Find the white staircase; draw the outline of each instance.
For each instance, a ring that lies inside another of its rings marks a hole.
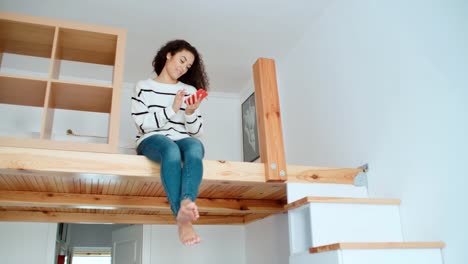
[[[441,249],[445,245],[440,242],[405,242],[402,234],[399,210],[400,201],[393,199],[377,199],[363,198],[362,189],[351,191],[347,193],[341,193],[352,197],[325,197],[323,191],[316,197],[317,191],[311,188],[312,196],[306,196],[288,204],[290,254],[289,263],[294,264],[318,263],[329,264],[410,264],[443,264]],[[303,185],[298,192],[293,190],[299,186],[288,187],[288,197],[297,197],[297,193],[306,194]],[[331,190],[334,186],[327,186]],[[343,186],[339,186],[341,191]],[[295,195],[290,195],[291,191]]]

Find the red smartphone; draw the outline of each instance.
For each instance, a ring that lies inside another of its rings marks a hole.
[[[187,103],[190,99],[192,101],[190,102],[194,102],[196,97],[199,97],[199,99],[202,99],[208,96],[208,93],[203,89],[198,89],[196,93],[193,94],[184,101],[187,105]]]

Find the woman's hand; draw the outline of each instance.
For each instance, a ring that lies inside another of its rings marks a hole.
[[[177,92],[175,97],[173,103],[172,107],[174,112],[177,113],[181,107],[183,102],[184,97],[186,93],[187,92],[183,89],[182,89]]]
[[[197,98],[196,96],[194,100],[192,100],[189,98],[186,103],[187,105],[185,112],[188,115],[192,115],[199,106],[200,104],[203,100],[201,97],[203,96],[201,95],[200,94]]]

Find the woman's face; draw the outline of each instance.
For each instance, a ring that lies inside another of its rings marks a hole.
[[[189,70],[193,63],[195,59],[194,55],[190,52],[186,50],[182,50],[173,55],[172,56],[169,52],[166,56],[167,60],[165,66],[167,71],[172,80],[177,80]]]

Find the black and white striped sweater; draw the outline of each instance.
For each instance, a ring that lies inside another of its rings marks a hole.
[[[195,137],[200,136],[203,131],[203,120],[198,108],[192,115],[185,115],[185,109],[186,106],[184,102],[179,110],[176,114],[172,108],[173,101],[178,90],[185,89],[186,93],[185,98],[195,93],[196,89],[192,86],[179,82],[176,84],[168,84],[160,83],[152,79],[148,79],[137,82],[132,99],[132,116],[138,130],[137,145],[144,139],[151,135],[157,134],[164,135],[175,141],[184,138],[191,136]]]

